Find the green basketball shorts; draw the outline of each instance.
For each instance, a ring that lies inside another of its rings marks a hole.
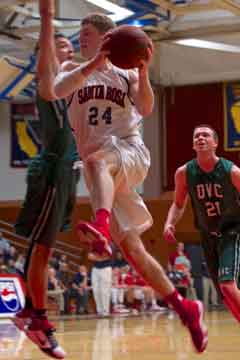
[[[34,159],[29,167],[27,177],[27,186],[26,195],[15,225],[16,233],[23,236],[27,237],[32,241],[42,244],[50,248],[54,247],[56,240],[56,236],[58,232],[69,227],[70,220],[76,197],[76,187],[79,180],[79,169],[73,170],[73,162],[53,159],[51,161],[38,157]]]
[[[211,235],[207,237],[205,236],[202,243],[206,260],[210,274],[217,288],[219,288],[218,284],[227,281],[233,281],[235,280],[237,284],[239,283],[240,267],[240,233],[233,229],[234,230],[229,230],[223,234],[216,236]]]

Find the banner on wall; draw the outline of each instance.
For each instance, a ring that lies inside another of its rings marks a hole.
[[[238,82],[224,83],[224,149],[227,151],[240,151],[240,81]]]
[[[35,104],[31,103],[29,104],[11,104],[11,156],[10,165],[13,167],[27,167],[30,159],[39,153],[41,147],[40,136],[40,124],[36,109]]]
[[[25,296],[24,294],[22,285],[21,280],[18,276],[12,275],[2,275],[1,273],[0,278],[0,318],[3,317],[9,317],[13,316],[19,311],[23,309],[25,301]]]

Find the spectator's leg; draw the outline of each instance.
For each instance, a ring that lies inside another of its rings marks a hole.
[[[134,293],[134,289],[132,288],[127,288],[125,293],[126,297],[126,301],[129,307],[131,308],[133,307],[134,299],[135,301]]]
[[[64,293],[62,289],[59,289],[58,292],[58,298],[60,310],[60,313],[63,314],[64,312],[64,296],[63,292]]]
[[[188,290],[188,295],[191,300],[197,300],[198,298],[197,299],[196,289],[194,287],[194,281],[192,277],[190,280],[190,284]]]
[[[64,298],[64,313],[67,314],[69,313],[69,308],[70,294],[69,289],[66,289],[63,294]]]
[[[111,301],[114,309],[116,309],[116,307],[118,303],[118,290],[120,289],[116,288],[112,287],[114,288],[111,288]]]
[[[103,308],[103,313],[104,315],[108,315],[110,312],[110,301],[111,295],[112,275],[112,269],[111,267],[107,267],[103,269],[101,269],[101,275],[100,273],[101,278],[100,285],[101,283],[100,290],[101,301]]]
[[[76,314],[79,314],[80,313],[80,309],[82,304],[82,296],[77,289],[76,291],[75,289],[75,293],[74,291],[75,295],[74,296],[76,300]]]
[[[103,312],[103,308],[101,295],[100,290],[99,270],[100,269],[93,268],[92,271],[91,278],[93,294],[96,306],[96,309],[98,314],[102,314]]]
[[[210,285],[211,297],[211,301],[212,305],[217,306],[218,304],[218,295],[216,289],[212,280],[210,280]]]
[[[118,301],[120,305],[123,305],[124,301],[124,296],[125,290],[123,288],[119,288],[118,291]]]
[[[88,311],[88,291],[87,289],[83,289],[83,294],[81,296],[81,307],[83,310],[83,312],[87,313]]]
[[[209,305],[209,294],[210,284],[210,280],[209,278],[204,276],[203,279],[203,296],[205,308],[208,309]]]
[[[70,288],[68,294],[69,292],[68,299],[69,303],[71,299],[74,299],[76,302],[76,314],[79,310],[80,306],[80,295],[77,289],[73,288]]]

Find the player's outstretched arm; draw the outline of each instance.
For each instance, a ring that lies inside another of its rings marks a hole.
[[[185,208],[187,200],[188,191],[187,187],[186,174],[186,167],[185,165],[179,168],[178,168],[175,174],[175,187],[174,200],[168,212],[167,218],[165,223],[164,228],[163,236],[166,241],[170,243],[176,243],[175,232],[175,226],[180,219],[183,215]]]
[[[41,18],[41,23],[39,43],[38,60],[37,68],[38,86],[38,90],[41,96],[47,100],[52,100],[55,98],[54,87],[54,80],[57,73],[59,69],[59,64],[55,52],[55,47],[54,32],[53,21],[55,10],[54,0],[39,0],[39,10]]]
[[[105,50],[101,47],[93,58],[86,62],[82,64],[70,63],[66,64],[66,66],[62,68],[61,72],[58,75],[55,80],[54,89],[57,98],[67,97],[82,86],[86,78],[93,72],[98,68],[102,66],[105,62],[109,51]]]

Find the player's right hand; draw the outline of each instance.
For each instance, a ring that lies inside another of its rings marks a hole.
[[[163,236],[164,240],[170,244],[175,244],[177,240],[176,241],[175,232],[175,226],[171,225],[167,225],[164,229]]]

